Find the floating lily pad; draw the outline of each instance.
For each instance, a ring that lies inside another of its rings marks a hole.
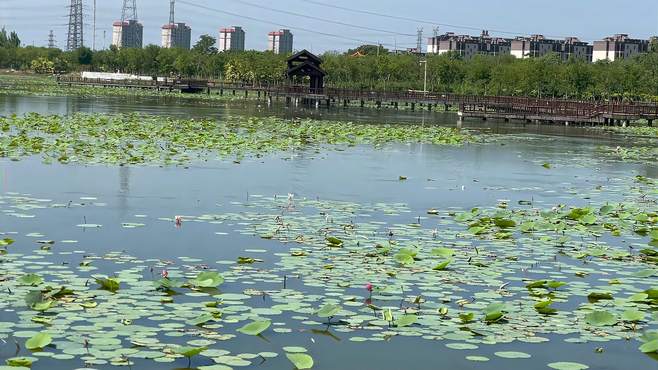
[[[46,347],[52,342],[53,338],[47,333],[39,333],[26,341],[25,346],[27,349],[34,350]]]
[[[237,331],[247,335],[255,336],[260,334],[266,330],[271,326],[271,321],[267,320],[261,321],[255,321],[245,325],[237,330]]]
[[[293,365],[299,370],[310,369],[314,366],[314,362],[312,357],[307,354],[303,353],[287,353],[286,356]]]
[[[572,362],[554,362],[547,365],[550,368],[558,370],[582,370],[589,369],[589,366],[580,363]]]

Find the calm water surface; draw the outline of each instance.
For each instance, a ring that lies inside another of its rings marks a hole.
[[[523,134],[522,139],[493,144],[453,147],[430,145],[390,145],[380,150],[362,146],[339,151],[282,153],[237,164],[212,160],[187,167],[130,167],[42,164],[38,157],[16,162],[0,160],[0,193],[17,192],[58,202],[79,201],[81,197],[94,197],[106,206],[58,211],[56,219],[50,216],[50,210],[35,210],[36,218],[28,219],[0,216],[0,231],[14,231],[17,245],[35,242],[25,234],[38,232],[53,240],[76,239],[79,243],[72,246],[56,244],[57,251],[81,249],[98,254],[119,249],[141,258],[170,258],[181,256],[200,258],[212,266],[214,261],[236,259],[245,249],[258,248],[279,251],[288,247],[275,242],[231,233],[231,226],[190,223],[178,228],[155,219],[180,215],[216,214],[233,210],[230,202],[243,201],[254,195],[293,194],[302,197],[361,203],[406,203],[412,211],[404,222],[411,223],[428,209],[489,207],[504,199],[515,205],[519,200],[533,200],[548,207],[558,204],[587,205],[588,200],[573,197],[573,193],[588,192],[597,185],[604,186],[618,178],[639,175],[658,178],[658,165],[603,161],[597,153],[597,146],[616,144],[609,136],[595,136],[582,129],[551,126],[515,126],[499,123],[466,122],[465,127],[480,127],[494,132]],[[278,334],[268,335],[269,343],[258,338],[243,338],[227,342],[225,348],[237,352],[278,351],[282,345],[299,345],[307,347],[316,361],[316,369],[545,369],[548,362],[573,361],[586,363],[593,369],[658,369],[658,363],[638,352],[636,341],[617,341],[604,344],[605,354],[595,354],[596,343],[568,344],[558,338],[542,344],[515,343],[498,346],[481,346],[479,350],[467,352],[447,349],[443,342],[397,337],[386,343],[352,343],[344,333],[326,335],[304,332],[280,344]],[[162,104],[156,98],[0,97],[0,115],[31,112],[62,114],[81,112],[119,113],[132,112],[188,117],[210,117],[219,119],[227,115],[268,115],[379,122],[424,122],[428,124],[456,125],[456,116],[450,114],[364,110],[296,110],[283,107],[268,108],[254,103],[218,103],[214,105]],[[137,361],[133,369],[172,369],[186,367],[186,360],[170,364]],[[72,369],[83,365],[43,359],[33,365],[34,369]],[[496,358],[492,353],[501,350],[525,351],[532,354],[532,359],[508,360]],[[260,365],[252,365],[246,369],[291,369],[284,355]],[[14,355],[15,345],[0,343],[0,362]],[[491,361],[481,364],[464,360],[466,354],[489,356]],[[145,222],[147,227],[129,230],[121,228],[121,222]],[[101,229],[81,230],[74,225],[85,222],[105,225]],[[545,162],[556,164],[560,169],[548,171],[540,165]],[[11,320],[12,312],[0,312],[0,321]],[[408,176],[409,181],[397,181],[400,175]],[[209,365],[209,361],[199,360],[196,365]],[[134,215],[147,215],[147,219],[136,219]],[[219,230],[230,235],[218,235]]]

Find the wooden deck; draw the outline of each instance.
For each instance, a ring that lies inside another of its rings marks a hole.
[[[162,91],[177,91],[193,93],[205,91],[208,86],[208,80],[182,79],[169,78],[162,81],[154,80],[118,80],[96,79],[86,79],[79,77],[67,77],[59,77],[56,82],[61,86],[83,86],[98,87],[119,88],[142,89],[146,89]]]
[[[252,93],[256,93],[258,98],[265,99],[270,103],[282,99],[289,104],[330,105],[340,105],[347,106],[356,104],[362,107],[367,104],[379,107],[387,106],[398,109],[401,105],[413,110],[420,109],[447,111],[453,107],[457,107],[460,120],[471,118],[484,119],[521,120],[527,122],[542,122],[568,124],[629,124],[633,121],[644,119],[651,125],[658,117],[658,104],[639,102],[587,101],[500,96],[475,96],[416,91],[404,91],[400,92],[328,88],[316,89],[301,86],[253,84],[249,83],[229,83],[214,81],[183,79],[173,79],[141,81],[115,81],[83,79],[78,77],[60,77],[58,83],[65,86],[93,86],[150,89],[161,91],[202,92],[209,94],[229,94],[237,95],[238,90],[247,97]]]

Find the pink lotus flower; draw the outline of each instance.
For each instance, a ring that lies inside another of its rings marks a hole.
[[[368,292],[372,293],[373,289],[373,285],[371,283],[367,283],[365,286],[365,288]]]
[[[169,275],[168,271],[165,269],[166,270],[162,270],[161,274],[162,278],[167,279],[168,279],[168,275]]]

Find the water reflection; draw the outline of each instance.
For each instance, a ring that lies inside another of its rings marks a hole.
[[[118,202],[118,207],[121,213],[121,216],[127,216],[128,206],[128,199],[130,195],[130,175],[131,169],[127,166],[119,166],[119,190],[117,194]]]

